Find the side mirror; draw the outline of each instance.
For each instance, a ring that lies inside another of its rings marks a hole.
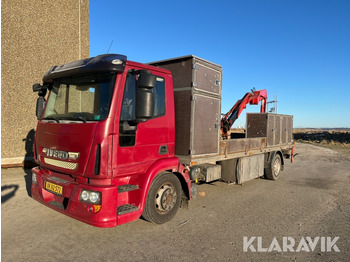
[[[141,88],[146,88],[151,89],[155,87],[156,83],[156,76],[151,73],[150,71],[146,70],[141,70],[139,75],[138,82],[138,87]]]
[[[156,77],[150,72],[145,70],[140,73],[138,80],[138,87],[136,93],[136,105],[135,114],[137,122],[144,122],[150,119],[154,116],[155,100],[153,89],[156,84]]]
[[[39,96],[37,99],[36,110],[36,115],[39,120],[43,112],[45,106],[45,102],[46,102],[43,96]]]
[[[47,86],[45,85],[41,85],[37,83],[33,85],[33,92],[38,92],[38,95],[44,97],[46,95],[47,91]]]
[[[39,83],[37,83],[33,85],[33,92],[37,92],[41,91],[42,87]]]

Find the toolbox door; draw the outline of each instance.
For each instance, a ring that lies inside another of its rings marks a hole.
[[[220,114],[220,99],[197,94],[195,94],[193,102],[193,117],[191,133],[192,141],[191,155],[219,154],[219,146]]]

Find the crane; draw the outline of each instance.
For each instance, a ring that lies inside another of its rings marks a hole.
[[[267,91],[266,89],[258,90],[256,91],[254,87],[251,91],[252,92],[247,92],[243,97],[242,99],[238,100],[228,113],[224,114],[221,119],[221,131],[223,140],[228,138],[228,132],[231,128],[233,124],[240,115],[244,109],[245,109],[247,104],[256,105],[258,105],[261,100],[261,106],[260,110],[261,114],[266,112],[267,97]]]

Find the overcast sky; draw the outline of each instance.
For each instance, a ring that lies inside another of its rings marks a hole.
[[[239,99],[253,87],[257,89],[267,89],[269,100],[273,100],[275,93],[278,97],[278,113],[294,115],[294,127],[350,127],[350,49],[350,0],[276,0],[186,1],[124,1],[90,0],[90,56],[106,53],[110,47],[109,53],[127,54],[128,59],[139,62],[149,62],[192,54],[221,65],[223,69],[222,113],[226,113],[234,104]],[[244,126],[246,118],[241,117],[234,126]],[[258,112],[259,106],[249,106],[247,112]]]

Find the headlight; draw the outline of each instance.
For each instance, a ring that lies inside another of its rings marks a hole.
[[[89,198],[92,203],[96,203],[99,199],[99,194],[95,192],[91,192],[91,193]]]
[[[81,194],[80,195],[80,200],[88,203],[95,204],[100,204],[101,200],[101,194],[100,192],[96,192],[87,190],[82,190]]]
[[[35,173],[32,173],[32,183],[37,184],[37,177]]]
[[[82,191],[81,195],[81,199],[85,201],[87,201],[89,198],[89,193],[86,191]]]

